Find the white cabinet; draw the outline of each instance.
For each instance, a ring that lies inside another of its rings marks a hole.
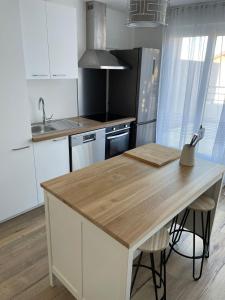
[[[49,47],[50,69],[52,78],[78,78],[78,69],[77,46],[76,17],[76,12],[73,8],[55,4],[53,3],[47,3],[47,19],[48,37]]]
[[[69,148],[68,137],[64,137],[45,141],[34,143],[34,150],[35,164],[37,184],[38,194],[38,200],[39,204],[44,203],[44,196],[43,191],[40,185],[40,183],[54,178],[69,173]]]
[[[49,256],[50,276],[52,276],[51,271],[54,271],[54,274],[64,282],[68,284],[67,286],[71,293],[79,300],[83,299],[82,296],[82,225],[81,216],[58,199],[49,194],[48,193],[45,205],[46,209],[46,222],[48,230],[47,229],[49,251],[51,251],[51,259]],[[53,282],[51,282],[52,286]]]
[[[46,27],[46,1],[42,0],[23,0],[20,2],[21,6],[21,15],[22,31],[24,51],[25,63],[27,79],[45,79],[50,78],[49,68],[50,68],[49,64],[48,41],[48,37]]]
[[[46,192],[46,200],[45,204],[46,212],[47,238],[48,243],[50,284],[54,287],[54,277],[55,275],[72,294],[76,299],[83,300],[122,300],[129,299],[130,290],[129,285],[131,275],[133,259],[133,251],[128,249],[92,223],[90,222],[50,193]]]
[[[12,1],[4,0],[0,2],[0,28],[4,28],[0,37],[0,108],[0,135],[1,139],[0,154],[0,222],[37,206],[37,195],[34,164],[33,151],[31,141],[31,135],[29,115],[29,108],[24,65],[22,43],[20,32],[19,5],[17,1]]]
[[[20,0],[21,16],[22,30],[26,71],[27,79],[46,79],[50,78],[55,79],[72,79],[78,77],[77,37],[76,14],[76,9],[72,7],[57,4],[45,1],[46,0]]]
[[[11,145],[6,150],[6,146],[5,148],[0,150],[1,159],[0,160],[1,167],[0,182],[1,199],[0,210],[0,222],[11,218],[19,214],[29,210],[37,206],[37,195],[34,166],[32,145],[26,144],[30,148],[28,148],[23,149],[19,150],[12,150]]]

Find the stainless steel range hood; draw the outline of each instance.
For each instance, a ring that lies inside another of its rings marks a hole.
[[[86,3],[87,23],[87,50],[81,58],[79,62],[79,67],[89,69],[111,69],[124,70],[130,67],[118,59],[108,51],[106,49],[106,4],[100,2],[94,1],[90,1]]]

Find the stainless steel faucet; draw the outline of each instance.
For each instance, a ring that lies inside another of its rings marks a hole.
[[[45,106],[45,102],[43,98],[41,98],[43,97],[39,98],[39,101],[38,106],[40,111],[42,108],[42,122],[44,126],[46,123],[46,121],[48,121],[52,119],[53,117],[53,113],[50,118],[46,118]]]
[[[45,102],[43,98],[39,98],[39,105],[38,103],[39,107],[39,109],[40,111],[42,106],[42,121],[44,126],[46,123],[46,119],[45,106]]]

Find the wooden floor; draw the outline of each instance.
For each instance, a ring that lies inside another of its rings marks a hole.
[[[73,296],[57,281],[56,288],[49,287],[48,275],[47,250],[43,208],[39,208],[31,212],[0,225],[0,300],[12,299],[19,300],[33,299],[36,300],[48,300],[52,299],[59,300],[74,300]],[[211,255],[204,267],[202,279],[198,282],[193,282],[192,277],[192,265],[190,261],[172,253],[172,255],[167,266],[167,274],[168,300],[225,300],[225,197],[223,196],[220,203],[213,232],[211,246]],[[132,300],[154,300],[154,296],[148,272],[145,271],[140,273],[135,289],[135,294]],[[191,249],[191,243],[188,238],[184,238],[182,245],[186,250]]]

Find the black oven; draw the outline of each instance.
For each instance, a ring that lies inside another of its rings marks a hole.
[[[119,155],[130,149],[130,123],[126,123],[128,124],[115,125],[117,126],[110,127],[106,129],[106,159]]]

